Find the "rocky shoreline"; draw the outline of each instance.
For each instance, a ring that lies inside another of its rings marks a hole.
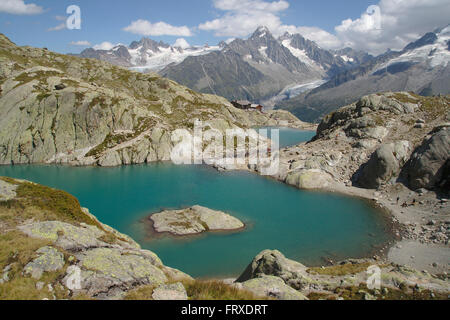
[[[395,231],[395,236],[400,238],[392,247],[385,257],[393,262],[401,261],[411,266],[437,274],[450,272],[450,255],[449,238],[450,210],[448,188],[447,193],[437,184],[448,183],[450,176],[442,168],[449,164],[450,148],[450,124],[450,101],[446,98],[423,98],[405,93],[386,93],[366,97],[347,107],[342,108],[325,119],[319,127],[317,136],[313,141],[281,150],[280,157],[280,174],[271,177],[301,189],[314,190],[337,193],[369,200],[377,207],[388,212],[393,224],[400,226],[400,230]],[[394,146],[397,141],[407,141],[398,146],[408,145],[408,151],[391,151],[395,156],[383,154],[384,148]],[[411,170],[414,161],[424,161],[430,158],[433,164],[424,163],[419,172]],[[372,168],[370,160],[381,153],[380,165]],[[423,264],[424,247],[430,247],[431,254],[427,254],[428,265]],[[408,184],[415,185],[416,192],[407,187]],[[401,246],[406,240],[410,244],[406,247]],[[363,181],[362,177],[369,177],[369,181]],[[440,143],[434,143],[438,135]],[[363,188],[363,184],[369,184],[368,188]],[[367,174],[361,173],[365,170],[369,170]]]
[[[425,98],[407,93],[388,93],[365,96],[360,100],[331,114],[319,125],[316,137],[312,141],[280,150],[280,169],[278,173],[269,177],[299,189],[328,192],[364,199],[371,202],[373,206],[386,212],[391,225],[397,226],[393,230],[393,235],[397,240],[379,253],[383,258],[392,262],[401,262],[416,268],[438,274],[446,274],[450,272],[450,206],[448,186],[450,179],[450,97]],[[265,165],[254,166],[246,165],[228,166],[214,165],[219,171],[243,170],[261,174]],[[431,255],[424,248],[430,247]]]
[[[2,217],[0,224],[0,246],[5,250],[10,250],[7,261],[0,260],[0,299],[93,299],[97,300],[126,299],[181,300],[204,297],[199,290],[220,300],[220,292],[226,292],[237,299],[317,300],[322,299],[338,300],[357,299],[373,300],[408,299],[433,299],[446,300],[450,291],[448,276],[436,276],[401,265],[373,259],[350,259],[325,267],[307,267],[298,262],[287,259],[283,254],[275,250],[265,250],[255,257],[246,270],[236,279],[202,282],[163,264],[156,254],[147,250],[143,250],[132,239],[101,223],[86,209],[81,208],[77,200],[67,193],[29,182],[7,178],[0,178],[3,187],[8,187],[9,200],[0,200],[0,213]],[[370,269],[379,272],[380,286],[371,290],[369,286]],[[35,212],[36,207],[40,213]]]
[[[392,224],[399,225],[402,231],[394,230],[394,236],[399,238],[389,249],[385,248],[375,254],[391,261],[408,261],[409,265],[435,273],[449,273],[449,265],[442,264],[442,257],[450,257],[448,242],[448,214],[450,210],[448,201],[444,198],[438,199],[436,193],[423,188],[417,193],[407,188],[401,183],[382,184],[378,189],[366,189],[352,186],[353,175],[364,166],[366,161],[370,160],[370,152],[380,146],[389,135],[389,130],[384,127],[371,124],[369,120],[368,123],[358,124],[359,128],[354,138],[354,132],[348,133],[345,122],[332,130],[325,138],[320,136],[325,130],[319,126],[319,133],[315,141],[283,149],[280,153],[280,173],[270,177],[301,189],[338,193],[344,195],[361,198],[373,202],[375,206],[388,211]],[[384,103],[388,106],[393,104],[399,111],[393,107],[385,107],[388,111],[381,108],[381,112],[390,113],[389,108],[396,110],[388,125],[392,130],[399,117],[404,124],[404,116],[411,118],[411,112],[408,108],[417,111],[419,100],[415,103],[398,101],[404,99],[419,99],[406,93],[389,93],[382,95],[373,95],[365,98],[349,107],[355,108],[357,104],[366,103],[370,105],[375,103],[369,99],[374,99],[379,102],[378,108]],[[429,129],[440,128],[446,131],[445,108],[444,113],[426,124],[421,123],[420,127],[409,119],[410,126],[420,133],[414,135],[414,146],[419,145]],[[424,245],[433,247],[433,254],[428,265],[421,263],[416,263],[415,260],[424,260],[414,253],[414,247],[420,248]],[[225,170],[246,170],[251,172],[260,173],[261,168],[253,166],[222,167],[213,165],[216,169]],[[303,123],[287,122],[280,121],[288,127],[305,129],[309,127]],[[341,144],[350,145],[350,151],[337,151]],[[337,173],[338,163],[345,163],[346,168]],[[376,110],[370,115],[374,117],[380,117],[380,111]],[[402,249],[404,241],[409,241],[408,249]],[[361,117],[357,115],[353,122],[359,122]],[[328,148],[330,143],[336,144],[333,148]],[[411,145],[409,154],[415,149]],[[396,137],[387,140],[398,141]],[[436,233],[442,235],[435,238]],[[336,135],[332,140],[330,135]],[[410,204],[404,207],[403,203]]]

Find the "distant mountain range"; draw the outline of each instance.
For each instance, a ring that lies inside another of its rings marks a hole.
[[[220,44],[221,50],[197,57],[190,56],[180,63],[168,66],[159,72],[160,74],[200,92],[221,95],[229,99],[242,99],[269,104],[276,102],[270,99],[294,86],[307,88],[311,85],[320,84],[321,80],[326,79],[360,64],[372,58],[367,54],[349,49],[340,55],[334,52],[322,49],[316,44],[298,34],[293,35],[288,33],[278,38],[274,37],[266,27],[259,27],[248,40],[236,39],[228,44],[223,42]]]
[[[236,39],[228,43],[222,42],[217,46],[210,46],[182,48],[144,38],[140,41],[131,43],[129,47],[119,45],[110,50],[101,50],[87,49],[78,56],[103,60],[119,65],[143,71],[156,71],[161,75],[199,92],[220,95],[230,99],[243,99],[262,104],[268,108],[288,109],[301,119],[307,121],[319,121],[322,116],[338,108],[353,102],[365,95],[382,91],[413,91],[422,95],[445,94],[450,93],[450,26],[429,33],[408,45],[401,51],[389,51],[376,57],[364,52],[348,48],[337,50],[326,50],[299,34],[285,34],[277,38],[265,27],[260,27],[247,39]]]
[[[133,68],[144,71],[158,71],[170,64],[175,63],[179,63],[189,56],[195,56],[207,54],[213,51],[220,50],[219,46],[197,46],[185,48],[177,46],[172,46],[161,41],[157,42],[148,38],[142,38],[141,40],[132,42],[128,47],[120,44],[109,50],[98,50],[91,48],[85,50],[76,56],[87,58],[93,58],[109,62],[116,65]]]
[[[211,46],[183,48],[171,46],[165,43],[145,38],[138,42],[131,43],[129,47],[119,45],[110,50],[103,50],[87,49],[77,56],[103,60],[118,65],[145,71],[155,71],[166,77],[200,92],[218,94],[230,99],[245,99],[257,102],[264,102],[271,106],[279,100],[315,87],[323,83],[325,79],[364,63],[373,57],[366,53],[355,51],[349,48],[338,51],[331,51],[320,48],[315,42],[306,39],[299,34],[286,34],[276,39],[266,27],[259,27],[249,39],[236,39],[229,43],[222,42],[217,46]]]
[[[411,91],[426,96],[441,94],[450,94],[450,26],[426,34],[416,41],[409,44],[401,51],[389,51],[379,56],[369,60],[356,67],[338,74],[322,85],[295,97],[279,103],[276,107],[289,110],[304,121],[317,121],[324,115],[343,106],[353,102],[365,95],[383,91]]]

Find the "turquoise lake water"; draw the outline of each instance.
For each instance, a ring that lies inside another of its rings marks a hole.
[[[270,129],[279,129],[279,144],[280,148],[283,148],[298,144],[298,143],[308,141],[312,139],[315,136],[316,132],[312,131],[297,130],[295,129],[287,128],[265,127],[264,127],[258,129],[268,129],[268,136],[270,139],[271,135]]]
[[[330,194],[301,191],[271,179],[245,172],[233,172],[221,173],[207,166],[176,166],[167,162],[147,165],[126,166],[114,168],[51,166],[0,166],[0,175],[25,179],[67,191],[79,199],[82,206],[86,207],[103,222],[131,236],[145,248],[154,251],[166,265],[179,269],[196,277],[219,277],[238,276],[258,253],[265,249],[278,249],[288,257],[306,264],[320,264],[325,256],[337,260],[352,257],[359,257],[386,243],[389,239],[386,225],[380,213],[361,200]],[[151,236],[142,221],[152,213],[168,208],[181,208],[193,205],[200,205],[230,213],[247,224],[247,229],[237,233],[213,233],[190,238],[158,237]]]

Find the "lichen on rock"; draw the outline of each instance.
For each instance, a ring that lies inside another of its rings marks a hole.
[[[64,255],[55,248],[47,246],[48,247],[43,247],[35,252],[40,256],[26,265],[24,269],[25,274],[29,274],[36,279],[40,279],[44,272],[54,272],[60,270],[64,267],[65,263],[64,259]]]

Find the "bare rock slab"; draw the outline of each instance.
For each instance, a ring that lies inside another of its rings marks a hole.
[[[188,300],[188,296],[186,290],[182,284],[180,283],[176,283],[174,284],[162,285],[155,289],[152,295],[153,300],[172,301],[179,300],[183,301],[184,300]]]
[[[229,231],[243,229],[246,226],[240,220],[226,213],[199,206],[194,206],[189,208],[180,210],[169,210],[154,214],[150,216],[150,220],[153,222],[153,226],[156,232],[161,233],[167,232],[172,234],[181,236],[186,235],[193,235],[211,231]]]
[[[39,249],[36,253],[40,256],[34,260],[26,265],[24,270],[26,274],[30,274],[34,279],[40,279],[45,272],[54,272],[62,269],[65,263],[63,254],[53,247],[48,246]]]
[[[279,300],[308,300],[306,296],[305,296],[300,292],[285,284],[285,283],[281,278],[273,276],[267,276],[265,275],[258,278],[255,278],[242,283],[243,288],[257,295],[263,295],[271,298],[275,298]]]

